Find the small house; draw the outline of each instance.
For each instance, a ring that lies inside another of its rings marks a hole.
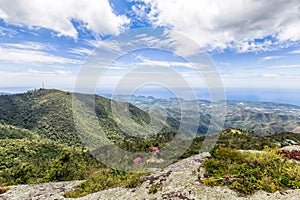
[[[150,147],[150,154],[151,152],[153,157],[157,157],[157,154],[159,154],[159,148],[157,147]]]
[[[140,156],[136,158],[132,161],[136,164],[139,163],[142,161],[142,157]]]
[[[150,152],[154,153],[155,152],[159,152],[159,148],[157,147],[150,147]]]

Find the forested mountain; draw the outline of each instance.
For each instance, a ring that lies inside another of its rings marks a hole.
[[[87,179],[91,173],[98,172],[105,169],[103,165],[91,156],[87,148],[82,144],[75,125],[72,107],[73,94],[69,92],[65,92],[57,90],[40,89],[20,94],[6,95],[0,95],[0,186],[4,185],[26,183],[32,183],[63,180]],[[157,138],[153,137],[152,140],[146,139],[149,137],[143,133],[141,138],[130,135],[119,128],[118,123],[118,116],[113,116],[111,108],[111,100],[96,95],[91,97],[95,100],[95,111],[99,125],[112,142],[127,150],[134,151],[143,149],[147,152],[149,145],[153,145]],[[122,103],[121,105],[128,108],[132,122],[142,125],[146,125],[150,122],[149,114],[130,104]],[[163,137],[159,141],[162,143],[175,135],[175,131],[172,127],[165,124],[166,125],[156,137]],[[90,97],[92,96],[82,94],[81,97]],[[126,121],[124,123],[131,127],[130,122]],[[92,135],[98,134],[96,133],[89,133]]]
[[[31,131],[44,138],[65,144],[76,145],[81,143],[76,130],[72,109],[72,93],[55,90],[49,90],[39,89],[41,90],[31,91],[21,94],[5,95],[0,96],[0,124],[5,125],[10,125]],[[107,133],[112,140],[126,137],[129,135],[118,127],[118,116],[112,115],[111,100],[100,96],[94,95],[96,96],[91,96],[95,101],[95,112],[99,122],[99,126]],[[147,113],[132,105],[123,103],[124,107],[128,107],[132,121],[129,122],[136,123],[143,125],[147,125],[150,120],[149,116]],[[165,123],[166,126],[164,130],[174,130]],[[91,98],[87,95],[81,95],[84,96]]]

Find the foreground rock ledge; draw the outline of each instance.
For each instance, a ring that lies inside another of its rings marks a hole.
[[[145,181],[140,187],[132,189],[121,187],[97,192],[78,199],[81,200],[123,200],[162,199],[179,199],[212,200],[222,200],[226,199],[231,200],[241,200],[245,199],[262,200],[288,200],[300,200],[300,190],[288,190],[284,192],[267,193],[267,192],[260,191],[249,197],[241,197],[235,192],[225,187],[209,187],[199,183],[197,179],[198,176],[202,176],[203,170],[198,171],[198,169],[203,163],[205,158],[210,157],[209,153],[202,153],[197,155],[187,158],[169,166],[162,170],[158,169],[153,171],[151,175],[144,177]],[[8,191],[0,196],[0,200],[41,200],[60,200],[64,199],[63,194],[67,191],[71,190],[82,182],[80,181],[72,181],[68,182],[49,183],[34,185],[28,185],[12,186],[11,190]],[[160,189],[154,194],[149,194],[149,189],[153,183],[160,186]]]

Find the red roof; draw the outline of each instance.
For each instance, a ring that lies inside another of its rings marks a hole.
[[[142,159],[142,157],[138,157],[132,161],[135,163],[136,163],[140,162]]]
[[[150,147],[150,150],[159,151],[159,148],[157,147]]]

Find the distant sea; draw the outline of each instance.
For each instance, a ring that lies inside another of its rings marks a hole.
[[[291,104],[300,106],[300,89],[285,89],[279,88],[281,89],[267,88],[226,88],[225,91],[226,96],[226,100],[248,101],[259,102],[273,102]],[[133,93],[135,95],[148,96],[152,96],[156,98],[170,98],[175,97],[175,94],[165,89],[157,89],[146,88],[148,89],[138,90]],[[16,93],[20,93],[35,89],[30,87],[9,87],[1,88],[0,86],[0,92],[9,93],[13,94]],[[210,94],[207,89],[199,88],[201,89],[195,89],[196,97],[199,99],[211,100]],[[104,91],[96,91],[97,94],[102,95],[107,97],[111,96],[112,90],[106,90]],[[61,88],[61,90],[69,91],[73,91],[73,89]],[[182,96],[178,97],[188,99],[184,95],[184,90],[182,90]]]
[[[278,89],[262,88],[258,89],[248,88],[240,89],[242,88],[227,88],[226,91],[227,100],[253,101],[258,102],[274,102],[291,104],[300,106],[300,89],[294,89],[296,88],[290,89]]]
[[[290,104],[296,105],[300,106],[300,89],[290,89],[256,88],[227,88],[223,91],[225,91],[225,96],[226,96],[225,100],[247,101],[258,102],[272,102]],[[145,89],[140,91],[135,92],[134,95],[139,96],[152,96],[156,98],[165,98],[176,97],[173,93],[166,90],[149,89]],[[211,100],[210,92],[206,89],[195,89],[195,95],[198,99]],[[109,94],[109,92],[103,92],[98,91],[98,93],[103,95],[105,94]],[[183,94],[182,98],[187,99]],[[184,91],[181,93],[184,94]]]

